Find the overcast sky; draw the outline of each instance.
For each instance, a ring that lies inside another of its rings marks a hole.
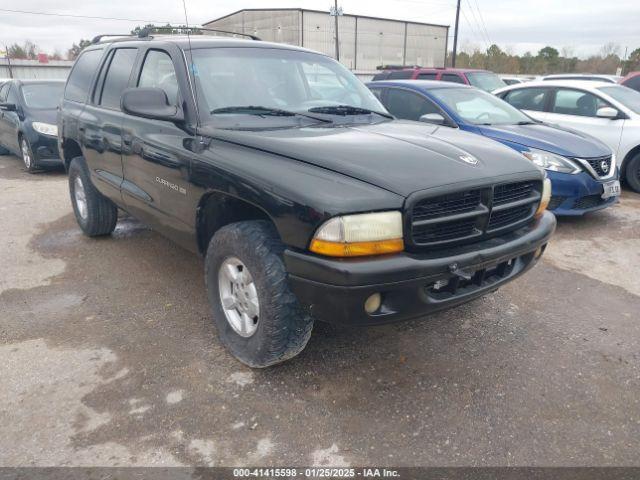
[[[604,43],[613,42],[620,45],[620,56],[628,45],[630,51],[640,47],[640,0],[462,0],[462,12],[460,24],[460,42],[463,47],[477,46],[484,49],[490,41],[519,54],[529,50],[533,52],[548,44],[560,49],[568,46],[573,54],[582,57],[599,52]],[[0,3],[0,46],[30,39],[38,44],[41,51],[52,53],[56,50],[64,54],[73,42],[78,42],[80,38],[91,38],[100,33],[124,33],[145,22],[184,23],[182,0],[4,0]],[[345,13],[404,19],[450,25],[452,35],[456,0],[339,0]],[[332,0],[186,0],[190,23],[199,24],[243,8],[298,7],[322,10],[328,10]],[[37,15],[25,13],[7,12],[6,9],[46,13],[113,18],[99,19]]]

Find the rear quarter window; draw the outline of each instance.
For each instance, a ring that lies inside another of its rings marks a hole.
[[[79,56],[69,76],[65,90],[64,97],[65,99],[77,102],[82,102],[86,101],[93,77],[99,65],[103,50],[99,49],[86,51]]]

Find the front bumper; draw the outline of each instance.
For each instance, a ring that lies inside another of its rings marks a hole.
[[[334,323],[356,325],[373,325],[406,320],[461,304],[494,290],[525,272],[536,263],[555,229],[556,221],[553,213],[546,213],[532,224],[503,236],[451,249],[422,253],[405,253],[372,259],[333,259],[289,250],[285,251],[285,261],[291,287],[300,302],[318,320]],[[381,308],[373,314],[367,314],[364,309],[365,300],[374,293],[380,293],[383,299]],[[460,272],[470,275],[469,279],[460,278]]]
[[[40,167],[55,167],[62,166],[63,164],[58,152],[57,137],[46,136],[32,130],[28,137],[33,155],[37,165]]]
[[[587,173],[583,172],[576,174],[572,174],[547,171],[547,174],[552,183],[552,196],[549,208],[555,214],[559,216],[579,216],[591,212],[606,208],[618,202],[618,197],[614,197],[604,200],[601,197],[603,190],[603,183],[619,179],[618,172],[607,180],[599,181],[595,179]]]

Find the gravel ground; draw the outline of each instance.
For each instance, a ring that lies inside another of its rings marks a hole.
[[[306,350],[294,360],[274,368],[254,372],[235,361],[217,342],[205,295],[202,260],[131,219],[123,219],[111,239],[83,238],[72,214],[63,172],[27,174],[16,157],[0,157],[0,466],[107,465],[377,465],[381,466],[638,465],[640,456],[640,196],[625,190],[620,205],[584,218],[562,220],[542,262],[534,270],[495,293],[461,307],[413,322],[363,329],[317,326]]]

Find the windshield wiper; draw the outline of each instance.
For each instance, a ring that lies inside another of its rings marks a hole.
[[[527,121],[521,121],[517,122],[517,125],[531,125],[539,123],[534,121],[529,120]]]
[[[351,115],[359,115],[376,114],[386,118],[393,119],[394,117],[388,113],[376,111],[364,108],[347,105],[333,105],[331,106],[322,106],[310,108],[308,111],[313,113],[317,113],[335,115],[340,115],[344,116]]]
[[[231,106],[215,109],[210,112],[212,114],[243,114],[261,116],[280,116],[285,117],[300,116],[315,120],[316,121],[326,123],[333,123],[331,120],[315,116],[297,112],[280,109],[261,106],[255,106],[250,105],[246,106]]]

